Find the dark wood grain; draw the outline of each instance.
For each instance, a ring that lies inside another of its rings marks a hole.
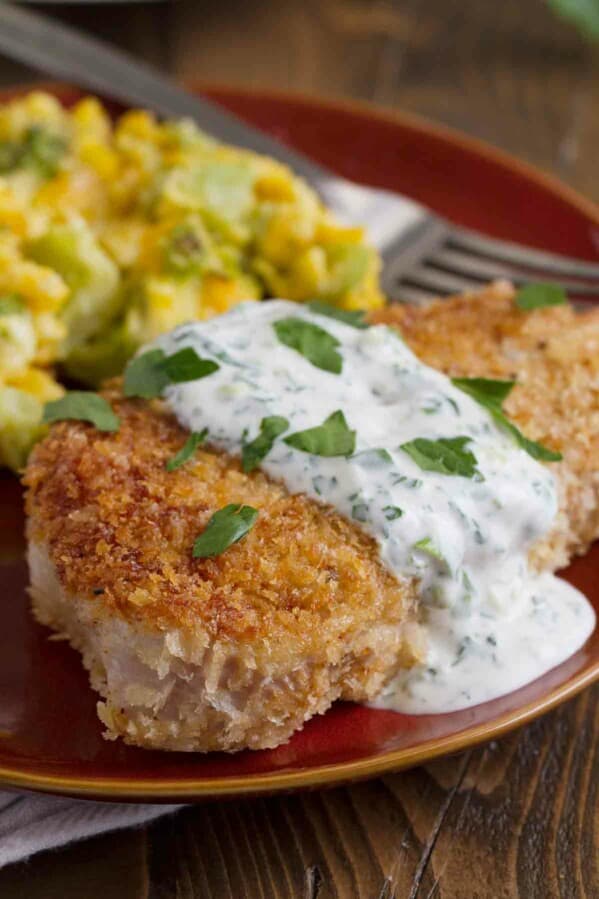
[[[296,796],[202,805],[140,831],[109,835],[37,857],[0,873],[0,895],[5,899],[172,899],[498,899],[592,899],[599,896],[599,688],[593,690],[501,741],[419,769],[354,786]],[[44,6],[44,10],[96,31],[179,76],[355,97],[423,114],[490,141],[557,174],[587,195],[599,198],[596,155],[599,144],[599,55],[570,27],[553,18],[542,0],[428,0],[320,0],[257,2],[242,0],[182,0],[168,4],[70,7]],[[1,62],[0,84],[33,77],[16,65]]]
[[[107,836],[38,857],[0,873],[0,896],[57,899],[172,899],[414,899],[591,899],[599,895],[599,692],[597,688],[498,742],[400,774],[344,788],[285,797],[214,803],[193,807],[140,831]]]

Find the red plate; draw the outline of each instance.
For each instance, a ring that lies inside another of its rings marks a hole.
[[[492,702],[449,715],[407,716],[339,703],[324,716],[312,720],[287,744],[271,751],[202,755],[150,752],[103,741],[95,710],[96,697],[90,689],[77,653],[64,644],[48,641],[48,631],[32,622],[28,612],[26,567],[22,559],[23,500],[16,480],[7,475],[0,479],[0,576],[3,626],[0,632],[0,783],[64,794],[155,801],[192,800],[200,797],[265,792],[339,782],[398,769],[495,737],[557,705],[599,677],[599,630],[574,657],[525,688]],[[367,183],[402,191],[459,223],[532,245],[592,259],[599,244],[599,210],[557,182],[481,144],[412,118],[376,112],[364,106],[328,103],[282,95],[216,89],[207,92],[235,112],[308,153],[344,175]],[[590,597],[599,615],[598,545],[583,559],[577,560],[563,575]],[[76,90],[55,90],[67,102],[79,96]]]

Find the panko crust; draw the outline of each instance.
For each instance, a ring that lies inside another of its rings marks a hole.
[[[260,641],[248,642],[209,637],[198,620],[195,630],[157,629],[117,614],[106,615],[98,598],[94,601],[66,593],[44,544],[29,543],[29,559],[33,613],[38,620],[66,637],[72,646],[80,652],[91,683],[102,698],[97,705],[98,716],[106,728],[104,735],[107,739],[123,738],[126,743],[146,748],[185,751],[209,751],[272,748],[286,741],[309,718],[324,711],[339,697],[361,701],[378,694],[390,671],[411,661],[406,651],[414,650],[414,639],[406,639],[415,626],[406,624],[406,632],[394,622],[371,622],[367,628],[348,629],[343,639],[327,641],[327,628],[321,630],[321,656],[270,658],[260,650]]]
[[[320,653],[323,639],[340,640],[369,622],[383,620],[400,624],[416,601],[412,585],[398,582],[380,561],[375,541],[332,509],[289,491],[259,471],[244,475],[237,459],[201,448],[190,461],[172,473],[164,465],[182,446],[189,435],[159,401],[123,400],[116,382],[105,391],[121,421],[118,433],[103,433],[82,422],[59,423],[33,452],[25,477],[29,541],[45,545],[66,593],[96,601],[103,614],[119,616],[157,628],[191,630],[200,626],[209,638],[245,643],[262,641],[270,660],[279,653],[286,659]],[[260,510],[257,523],[244,539],[213,559],[193,559],[192,546],[214,512],[228,503],[246,503]]]
[[[280,745],[312,715],[324,712],[336,698],[367,700],[380,690],[386,678],[422,655],[422,637],[415,622],[417,607],[416,584],[393,577],[381,563],[375,541],[335,511],[304,496],[295,496],[259,471],[244,475],[237,459],[204,447],[178,471],[167,473],[165,463],[181,448],[188,436],[162,403],[123,399],[117,381],[103,391],[122,421],[118,433],[105,434],[81,422],[58,423],[33,453],[25,476],[33,608],[39,620],[64,634],[81,653],[94,688],[104,697],[97,708],[108,737],[145,747],[192,751],[255,749]],[[517,379],[505,409],[526,435],[564,453],[562,463],[550,463],[560,488],[560,510],[552,533],[532,551],[537,565],[555,568],[586,547],[599,531],[599,310],[580,316],[566,306],[525,313],[515,308],[513,287],[499,282],[478,294],[439,301],[426,308],[392,307],[370,318],[399,328],[414,352],[426,363],[451,375]],[[258,523],[243,540],[214,559],[192,559],[193,542],[214,512],[231,501],[259,508]]]
[[[568,304],[525,312],[516,307],[514,286],[506,282],[496,282],[480,292],[437,301],[423,307],[393,305],[371,315],[371,321],[398,327],[409,346],[423,362],[453,377],[484,377],[517,381],[504,406],[506,412],[526,436],[562,453],[564,461],[548,463],[558,482],[560,508],[552,531],[533,550],[534,561],[541,567],[554,569],[566,565],[573,554],[583,553],[599,535],[599,307],[579,314]]]
[[[57,424],[34,452],[25,475],[32,604],[36,618],[65,636],[81,653],[93,687],[103,696],[97,711],[106,728],[105,736],[147,748],[189,751],[257,749],[278,746],[315,714],[322,713],[338,698],[361,701],[372,698],[399,667],[413,662],[423,648],[416,620],[416,588],[411,581],[399,581],[381,564],[375,542],[340,514],[303,496],[295,496],[260,472],[244,474],[237,459],[202,448],[180,469],[168,473],[164,464],[184,445],[188,435],[159,401],[123,400],[117,382],[103,392],[121,419],[118,433],[102,433],[80,421]],[[258,521],[246,537],[214,559],[193,559],[192,545],[212,514],[227,503],[247,503],[259,509]]]

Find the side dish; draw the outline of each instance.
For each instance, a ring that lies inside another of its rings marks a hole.
[[[114,123],[97,99],[86,98],[67,110],[52,96],[37,91],[0,107],[0,466],[22,467],[32,444],[42,435],[41,414],[44,403],[63,394],[62,376],[92,385],[120,371],[139,346],[180,323],[224,312],[242,300],[282,294],[292,300],[321,299],[340,307],[374,309],[383,304],[378,285],[379,260],[376,251],[365,243],[362,230],[339,226],[307,185],[276,161],[217,143],[187,121],[158,122],[146,111],[129,111]]]
[[[147,747],[198,751],[274,747],[339,697],[416,713],[442,712],[474,705],[515,689],[558,664],[582,646],[596,624],[591,606],[581,594],[551,572],[596,537],[599,530],[597,347],[599,342],[599,312],[577,315],[568,307],[534,308],[516,299],[510,286],[499,284],[480,295],[437,303],[425,310],[383,311],[377,318],[398,330],[318,302],[300,307],[288,302],[248,303],[208,322],[185,324],[146,347],[101,394],[71,393],[46,407],[46,420],[58,422],[34,452],[26,472],[29,551],[34,613],[78,647],[102,700],[97,707],[108,737]]]

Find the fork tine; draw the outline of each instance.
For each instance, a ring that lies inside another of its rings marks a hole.
[[[595,280],[599,285],[599,263],[594,263],[587,260],[569,258],[558,254],[521,246],[515,243],[481,235],[463,228],[452,228],[447,241],[453,247],[478,255],[531,269],[536,269],[559,276],[571,276]]]
[[[391,303],[408,304],[419,306],[427,305],[437,297],[428,289],[424,287],[408,286],[404,283],[399,283],[393,295],[389,296]]]
[[[480,281],[454,274],[423,264],[412,268],[404,277],[398,287],[399,294],[404,294],[404,284],[406,288],[426,290],[431,295],[440,295],[457,294],[477,290],[482,286]]]
[[[428,261],[433,266],[449,272],[486,282],[495,278],[504,277],[518,285],[530,282],[531,278],[530,273],[526,273],[521,266],[499,262],[495,262],[457,250],[441,248]],[[557,284],[573,295],[599,295],[599,281],[590,285],[573,279],[552,277],[552,282]]]

